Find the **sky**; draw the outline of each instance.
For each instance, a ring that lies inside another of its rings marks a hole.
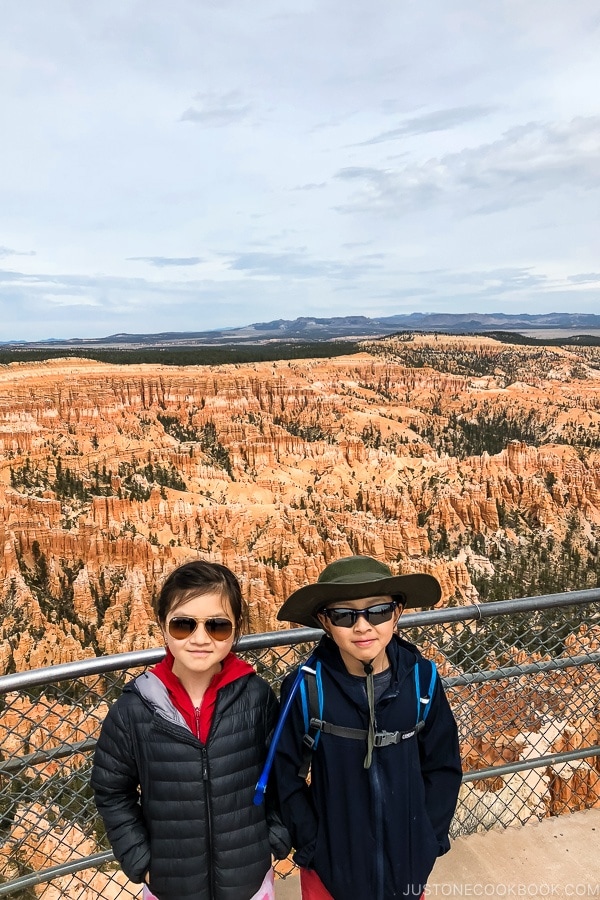
[[[28,0],[3,3],[0,54],[0,342],[177,331],[201,331],[303,316],[386,316],[416,312],[600,312],[600,8],[596,0],[242,0]]]

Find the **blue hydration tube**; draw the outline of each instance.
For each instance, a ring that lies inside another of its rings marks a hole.
[[[313,656],[308,661],[299,668],[291,689],[280,715],[274,731],[264,766],[256,786],[253,801],[254,805],[261,805],[264,800],[269,776],[272,766],[277,745],[293,700],[302,680],[305,667],[307,667],[313,664]]]

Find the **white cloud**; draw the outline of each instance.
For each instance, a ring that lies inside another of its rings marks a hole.
[[[7,258],[13,256],[35,256],[35,251],[21,251],[5,247],[0,246],[0,259]]]
[[[251,111],[251,105],[243,100],[241,92],[237,91],[231,91],[221,95],[200,93],[195,96],[195,105],[186,109],[181,116],[181,121],[195,122],[208,127],[222,127],[245,120]]]
[[[407,136],[427,134],[434,132],[446,131],[466,123],[480,118],[490,114],[494,109],[478,106],[468,106],[470,107],[455,108],[438,110],[414,117],[407,118],[396,127],[385,131],[367,140],[360,142],[359,146],[365,146],[397,140]]]
[[[460,152],[393,169],[350,167],[339,170],[337,177],[347,182],[357,182],[362,185],[357,196],[340,209],[346,212],[361,210],[372,212],[376,210],[396,215],[437,202],[461,203],[463,215],[473,212],[490,212],[535,201],[546,196],[548,192],[566,188],[581,191],[598,190],[600,186],[600,116],[575,119],[567,123],[531,123],[513,128],[492,143],[466,148]]]
[[[151,256],[149,257],[128,257],[128,261],[136,261],[145,262],[154,267],[160,268],[171,267],[186,267],[195,266],[202,262],[201,257],[173,257]]]

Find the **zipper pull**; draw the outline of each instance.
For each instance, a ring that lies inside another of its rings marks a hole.
[[[202,756],[202,775],[204,781],[208,781],[208,773],[207,756],[206,749],[203,747],[201,752]]]

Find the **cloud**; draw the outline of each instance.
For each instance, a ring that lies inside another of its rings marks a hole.
[[[309,183],[297,186],[292,190],[299,191],[309,191],[320,190],[326,187],[326,182],[321,182],[319,183]]]
[[[531,267],[507,267],[495,269],[484,269],[469,271],[459,271],[445,270],[434,273],[420,273],[437,279],[440,284],[471,286],[479,287],[487,293],[495,291],[502,294],[507,291],[537,288],[548,283],[549,279],[546,274],[534,272]]]
[[[346,280],[354,278],[379,268],[380,255],[375,262],[372,258],[364,258],[346,261],[312,258],[306,253],[290,252],[277,253],[255,252],[246,252],[232,257],[228,265],[229,269],[246,272],[251,275],[265,277],[330,278]]]
[[[188,108],[181,114],[180,121],[190,121],[210,127],[224,127],[245,120],[251,111],[251,107],[249,103],[243,101],[239,91],[231,91],[226,93],[218,94],[211,93],[197,94],[194,98],[197,105]]]
[[[36,255],[35,251],[20,251],[6,247],[0,245],[0,258],[6,258],[10,256],[34,256]]]
[[[79,297],[83,306],[97,305],[103,302],[110,303],[110,298],[113,293],[127,293],[131,296],[132,302],[136,305],[135,294],[141,289],[152,290],[153,283],[140,278],[123,278],[116,276],[97,276],[41,273],[31,274],[0,269],[0,296],[4,298],[9,290],[17,293],[28,302],[37,303],[41,299],[61,305],[74,305]]]
[[[359,142],[354,146],[367,146],[398,139],[403,137],[427,134],[451,129],[488,115],[495,110],[495,107],[479,106],[475,105],[435,111],[405,120],[397,128],[385,131],[367,140]]]
[[[499,306],[518,298],[524,299],[526,304],[520,312],[538,312],[535,303],[537,298],[546,298],[552,304],[545,311],[550,311],[557,296],[567,298],[569,309],[577,303],[577,311],[595,311],[592,307],[595,291],[590,290],[590,304],[586,303],[585,296],[586,286],[593,288],[600,283],[600,273],[583,273],[564,275],[538,270],[531,266],[497,268],[420,270],[409,274],[420,285],[427,285],[440,297],[451,297],[456,289],[462,292],[463,302],[460,311],[465,311],[465,305],[472,310],[481,308],[476,304],[483,301],[489,309],[489,301],[498,298]]]
[[[198,257],[172,257],[151,256],[147,257],[127,257],[127,261],[140,261],[145,262],[155,267],[162,268],[172,266],[178,267],[195,266],[202,262],[202,258]]]
[[[568,281],[575,284],[600,284],[600,273],[580,273],[576,275],[572,275],[568,277]]]
[[[70,294],[62,291],[40,293],[38,298],[39,302],[46,302],[51,307],[69,307],[88,308],[93,307],[100,308],[102,304],[99,298],[93,296],[80,293],[76,293]]]
[[[359,185],[358,193],[345,204],[341,204],[336,208],[344,213],[368,210],[395,215],[445,201],[458,204],[464,213],[488,213],[533,202],[558,189],[567,188],[585,191],[598,189],[600,181],[600,117],[577,117],[567,123],[546,124],[534,122],[512,128],[496,141],[395,169],[385,169],[370,167],[344,167],[336,173],[338,179]]]

